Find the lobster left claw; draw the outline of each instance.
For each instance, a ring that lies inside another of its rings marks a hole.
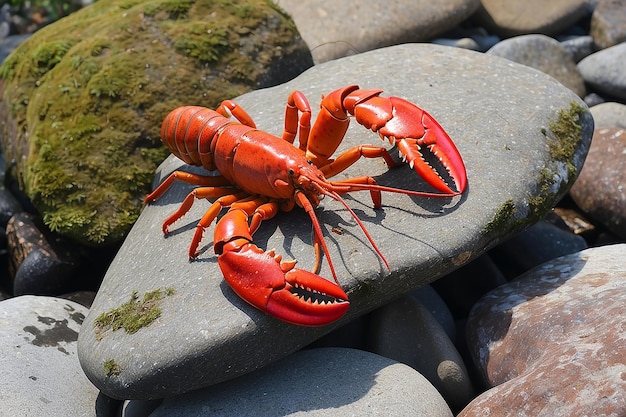
[[[253,306],[283,321],[294,324],[308,326],[321,326],[332,322],[343,316],[349,307],[348,297],[338,285],[310,272],[295,268],[293,262],[283,262],[271,252],[266,252],[250,242],[238,249],[225,251],[218,258],[218,263],[225,279],[237,295]]]

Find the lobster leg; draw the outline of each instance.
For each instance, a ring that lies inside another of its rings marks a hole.
[[[167,177],[154,191],[145,197],[144,202],[146,204],[154,202],[162,196],[173,184],[177,180],[190,184],[205,187],[227,186],[231,183],[222,176],[208,176],[195,174],[182,171],[175,171]]]
[[[247,220],[252,217],[251,225],[254,229],[264,220],[273,217],[279,209],[279,204],[273,201],[261,203],[263,199],[256,199],[257,203],[247,202],[233,204],[230,209],[217,223],[214,236],[214,248],[218,258],[218,263],[226,281],[241,298],[253,306],[281,320],[292,324],[314,326],[324,325],[336,320],[345,314],[349,306],[345,292],[336,284],[308,271],[295,268],[295,261],[284,261],[272,251],[263,251],[252,242],[252,231]]]
[[[256,124],[250,115],[236,102],[232,100],[224,100],[215,111],[228,118],[232,115],[241,123],[252,128],[256,128]]]
[[[285,124],[282,138],[290,143],[293,143],[298,132],[299,132],[299,147],[302,151],[306,150],[311,124],[311,107],[305,95],[301,92],[296,90],[289,95],[287,102],[285,114]]]

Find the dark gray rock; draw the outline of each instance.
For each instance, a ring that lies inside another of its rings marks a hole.
[[[565,255],[578,252],[587,248],[587,243],[583,238],[546,221],[539,221],[524,231],[507,241],[499,245],[490,252],[491,257],[503,272],[507,278],[513,278],[549,260]]]
[[[369,336],[368,351],[381,355],[408,365],[420,372],[440,393],[453,411],[458,411],[470,402],[474,395],[474,390],[465,365],[459,353],[443,328],[423,304],[411,296],[404,296],[371,313],[371,328]]]
[[[597,50],[597,47],[592,37],[590,36],[575,36],[561,41],[561,44],[565,50],[569,53],[575,63],[577,63]]]
[[[223,280],[211,247],[212,228],[206,232],[207,251],[191,264],[186,257],[195,225],[209,205],[199,200],[165,240],[161,230],[162,221],[177,208],[191,187],[177,183],[159,202],[146,207],[114,260],[100,289],[79,338],[80,360],[88,377],[105,393],[115,398],[136,399],[159,398],[222,382],[279,360],[351,320],[456,269],[541,217],[565,194],[581,166],[591,138],[592,118],[578,97],[549,76],[512,62],[461,49],[422,44],[410,44],[382,49],[318,65],[287,84],[241,96],[237,100],[255,118],[260,129],[279,135],[282,131],[286,96],[296,88],[308,95],[315,110],[319,96],[341,86],[356,83],[365,88],[384,88],[386,94],[403,96],[431,113],[455,140],[467,168],[469,184],[466,194],[452,199],[427,199],[384,193],[382,210],[373,210],[368,193],[352,193],[348,199],[386,257],[392,270],[389,274],[345,209],[327,198],[317,210],[340,282],[352,302],[347,314],[335,324],[321,328],[305,328],[282,323],[253,308],[236,296]],[[301,269],[311,269],[314,263],[310,219],[299,209],[264,223],[254,237],[261,248],[277,248],[278,254],[298,260]],[[176,292],[160,301],[161,316],[135,333],[109,332],[99,340],[93,324],[96,317],[127,302],[134,290],[139,297],[155,289],[172,287]],[[389,171],[381,160],[363,160],[351,167],[346,176],[374,175],[380,183],[402,188],[424,186],[407,166]],[[361,143],[382,143],[362,126],[351,126],[341,149]],[[156,177],[159,181],[183,164],[172,156],[162,165]],[[124,370],[111,378],[103,372],[102,362],[114,358]],[[328,264],[323,261],[320,276],[330,278]],[[331,227],[341,227],[341,234],[331,232]]]

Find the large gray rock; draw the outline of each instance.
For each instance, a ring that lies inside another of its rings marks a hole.
[[[237,297],[223,280],[211,248],[212,227],[206,234],[207,251],[191,264],[186,257],[195,224],[209,206],[205,201],[196,202],[189,214],[172,228],[173,233],[165,240],[160,229],[164,218],[176,210],[191,187],[178,183],[158,203],[146,207],[109,269],[79,338],[79,355],[86,374],[102,391],[116,398],[145,399],[163,397],[225,381],[278,360],[341,325],[455,269],[539,219],[563,196],[581,168],[594,124],[581,99],[547,75],[512,62],[461,49],[423,44],[409,44],[378,50],[316,66],[287,84],[241,96],[238,100],[256,119],[259,128],[279,135],[282,131],[286,96],[294,89],[300,89],[311,99],[314,110],[320,96],[340,86],[356,83],[365,88],[384,88],[388,95],[398,95],[413,101],[433,115],[456,142],[467,166],[469,185],[465,195],[451,199],[431,199],[384,193],[382,210],[373,210],[368,193],[352,193],[346,200],[355,209],[392,267],[389,274],[345,208],[327,198],[317,210],[339,279],[352,304],[346,315],[335,324],[321,328],[305,328],[282,323],[255,309]],[[264,223],[254,238],[261,248],[277,248],[277,253],[298,260],[301,268],[310,270],[314,263],[310,219],[299,209]],[[97,334],[93,324],[96,317],[125,303],[135,290],[138,297],[155,289],[173,287],[175,293],[160,300],[161,317],[131,335],[122,330]],[[364,160],[349,169],[346,176],[375,175],[380,183],[402,188],[423,187],[422,181],[406,166],[389,171],[382,160]],[[381,144],[377,136],[358,125],[352,125],[341,148],[362,143]],[[158,181],[183,164],[171,157],[159,169]],[[123,371],[107,377],[102,363],[114,358]],[[329,268],[324,260],[320,276],[330,278]],[[332,233],[332,227],[339,227],[343,233]]]
[[[321,348],[298,352],[278,363],[237,379],[212,387],[165,400],[150,416],[155,417],[180,417],[204,415],[219,416],[287,416],[328,417],[340,415],[386,415],[392,411],[394,415],[405,415],[429,417],[452,417],[451,411],[437,391],[425,378],[412,368],[384,357],[358,350],[339,348]]]
[[[51,297],[21,296],[0,302],[0,368],[2,372],[0,383],[0,414],[4,416],[96,416],[98,390],[86,378],[79,365],[76,350],[76,342],[80,328],[88,309],[71,301]]]
[[[435,2],[424,0],[415,1],[389,0],[384,2],[364,0],[356,0],[339,2],[330,0],[310,0],[304,1],[278,0],[277,4],[290,14],[304,40],[310,48],[314,61],[319,63],[346,56],[364,52],[381,47],[410,42],[417,42],[429,40],[435,36],[453,28],[471,16],[479,6],[480,0],[442,0]],[[394,63],[389,61],[388,66],[394,67]]]

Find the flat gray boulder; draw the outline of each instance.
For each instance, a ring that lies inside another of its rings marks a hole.
[[[345,198],[361,219],[391,265],[389,273],[344,207],[328,198],[316,210],[342,287],[350,297],[351,305],[346,315],[333,324],[316,329],[285,324],[251,307],[235,295],[222,278],[212,247],[212,227],[205,233],[204,252],[191,264],[186,255],[197,222],[210,205],[205,201],[196,202],[189,214],[172,227],[170,237],[164,238],[160,227],[164,219],[175,210],[192,187],[178,183],[159,201],[146,207],[111,265],[79,336],[79,356],[86,375],[108,396],[125,399],[153,399],[174,395],[229,380],[281,359],[341,325],[458,268],[544,216],[567,191],[580,170],[590,142],[594,122],[581,99],[552,78],[533,69],[495,57],[456,48],[424,44],[409,44],[386,48],[318,65],[286,84],[246,94],[236,99],[255,119],[260,129],[281,135],[286,99],[291,90],[300,89],[310,98],[315,114],[320,96],[344,85],[358,84],[363,88],[383,88],[386,95],[401,96],[415,103],[434,116],[454,140],[466,164],[469,185],[463,196],[441,199],[413,197],[384,193],[382,210],[373,210],[368,192],[353,193]],[[299,209],[263,223],[254,240],[260,248],[275,249],[287,259],[297,259],[300,269],[312,269],[314,262],[310,219]],[[361,160],[347,171],[346,176],[373,175],[382,184],[403,188],[425,189],[424,183],[407,165],[389,171],[382,160]],[[117,329],[95,325],[96,318],[129,307],[151,312],[153,320]],[[353,123],[341,148],[364,143],[381,144],[377,135]],[[157,182],[184,164],[171,157],[158,169]],[[320,275],[332,279],[325,259]],[[114,360],[116,373],[103,365]]]

